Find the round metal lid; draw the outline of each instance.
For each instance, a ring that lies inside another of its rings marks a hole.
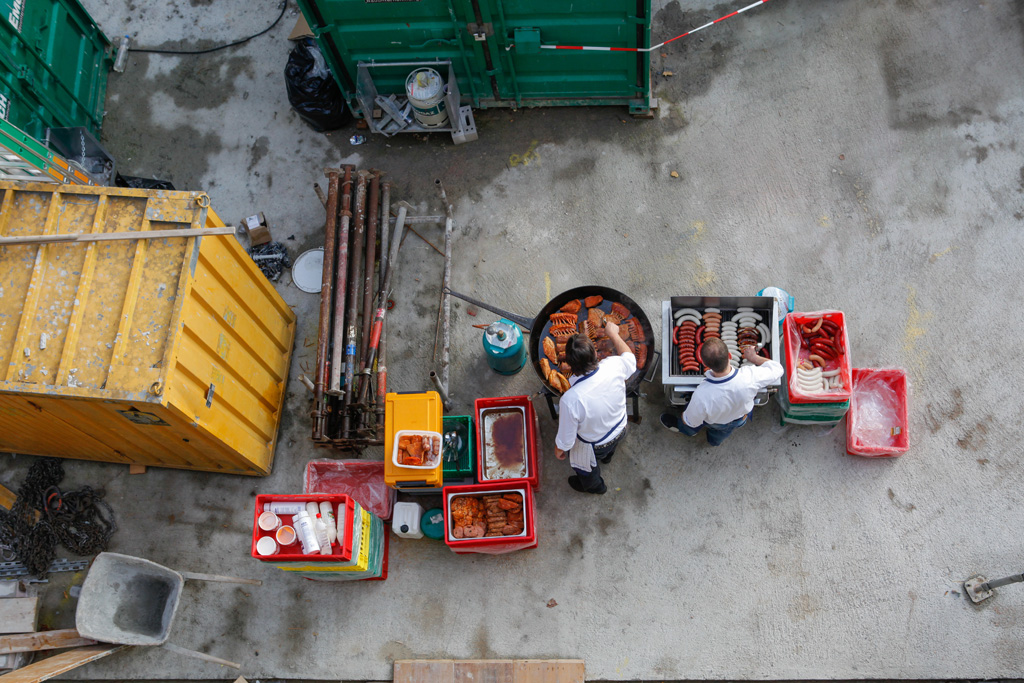
[[[293,282],[300,290],[310,293],[320,293],[322,286],[323,264],[324,250],[321,246],[307,251],[298,256],[291,270]]]

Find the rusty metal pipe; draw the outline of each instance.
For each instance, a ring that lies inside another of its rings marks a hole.
[[[345,353],[345,384],[341,434],[341,438],[349,438],[351,421],[350,411],[353,395],[353,381],[357,359],[357,324],[358,302],[361,297],[362,273],[361,261],[366,219],[366,198],[368,171],[359,171],[357,175],[354,216],[355,220],[354,234],[350,257],[351,264],[348,287],[346,325],[347,329]]]
[[[314,391],[313,430],[312,438],[317,441],[323,438],[325,416],[324,393],[328,370],[327,360],[331,325],[332,301],[332,294],[334,282],[334,264],[333,255],[335,250],[338,185],[339,168],[325,168],[324,172],[328,179],[327,215],[325,227],[324,253],[321,288]]]
[[[355,166],[347,165],[343,168],[345,175],[340,190],[341,196],[338,234],[336,242],[337,260],[334,306],[334,319],[332,337],[333,345],[331,349],[330,381],[326,390],[329,395],[342,396],[341,380],[344,364],[346,287],[348,271],[349,237],[349,229],[352,213],[351,209],[352,195],[352,174]]]
[[[373,302],[376,289],[375,264],[379,214],[378,209],[380,194],[380,172],[373,168],[368,202],[366,232],[366,248],[365,273],[363,289],[363,304],[362,331],[358,358],[362,359],[362,369],[357,382],[358,392],[358,404],[362,405],[366,394],[366,386],[369,381],[371,368],[369,367],[371,351],[370,332],[374,319]]]

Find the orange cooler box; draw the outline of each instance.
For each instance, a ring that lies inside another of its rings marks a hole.
[[[404,430],[416,430],[442,433],[443,409],[439,394],[433,391],[421,393],[390,393],[386,394],[385,413],[385,435],[384,446],[385,484],[399,490],[414,491],[424,489],[440,489],[443,484],[443,456],[439,461],[436,467],[431,469],[407,468],[395,465],[392,456],[397,432]]]

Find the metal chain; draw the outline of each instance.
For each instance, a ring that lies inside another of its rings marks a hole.
[[[117,527],[112,509],[103,499],[104,493],[86,486],[75,491],[63,492],[57,486],[64,477],[64,470],[61,461],[55,458],[43,458],[33,464],[18,492],[17,499],[9,512],[0,509],[0,547],[8,547],[33,575],[43,577],[56,556],[57,545],[61,544],[76,555],[91,555],[104,551]],[[35,517],[37,512],[41,513],[38,522]]]

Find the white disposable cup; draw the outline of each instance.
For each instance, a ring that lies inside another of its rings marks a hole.
[[[297,541],[297,534],[292,526],[285,525],[278,528],[275,535],[277,542],[282,546],[289,546],[293,544]]]
[[[265,511],[258,517],[258,525],[261,530],[266,531],[273,531],[281,526],[281,519],[274,513],[269,511]]]
[[[257,552],[262,556],[268,556],[276,554],[278,551],[278,544],[272,537],[267,536],[259,539],[256,546]]]

